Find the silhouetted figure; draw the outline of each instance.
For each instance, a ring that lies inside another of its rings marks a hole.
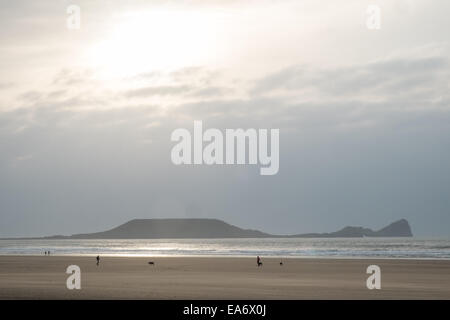
[[[97,266],[99,266],[100,260],[100,256],[97,256],[96,259],[97,262],[96,263]]]
[[[283,264],[282,260],[280,260],[280,266],[284,265]]]
[[[260,256],[257,256],[257,263],[258,267],[262,266],[262,262]]]

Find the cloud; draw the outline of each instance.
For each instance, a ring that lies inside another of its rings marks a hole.
[[[427,89],[433,92],[444,89],[442,84],[447,82],[449,71],[447,58],[439,56],[438,57],[410,58],[383,60],[369,63],[342,67],[317,69],[304,66],[292,66],[267,76],[257,82],[251,91],[252,94],[261,95],[271,94],[277,91],[285,92],[303,92],[305,96],[311,93],[313,98],[321,99],[358,97],[365,94],[367,98],[386,99],[398,94],[402,94],[406,91],[410,95],[416,90],[423,91]]]
[[[57,85],[61,85],[69,87],[86,84],[93,81],[93,77],[95,73],[95,71],[91,69],[87,68],[65,68],[60,71],[54,76],[53,80],[53,84]]]
[[[437,24],[415,24],[409,13],[419,13],[416,4],[397,19],[390,19],[388,7],[381,31],[375,34],[356,27],[365,8],[360,12],[350,5],[338,6],[332,1],[325,5],[314,2],[273,2],[261,12],[248,5],[244,8],[253,14],[249,25],[247,11],[234,14],[244,6],[242,1],[234,1],[235,6],[221,16],[228,34],[217,34],[225,49],[209,53],[218,60],[209,65],[188,67],[177,70],[141,70],[141,74],[122,79],[104,77],[101,70],[85,65],[80,53],[108,35],[108,28],[124,16],[109,22],[110,14],[127,6],[141,10],[148,9],[126,2],[109,7],[91,2],[81,2],[84,22],[79,33],[65,30],[65,5],[48,6],[5,3],[0,15],[5,18],[2,73],[8,81],[1,81],[2,107],[0,115],[0,203],[2,235],[14,235],[86,232],[86,228],[103,229],[106,220],[111,226],[136,217],[169,217],[178,214],[222,218],[229,222],[278,233],[334,230],[343,224],[381,225],[397,217],[407,217],[420,233],[448,233],[448,180],[450,103],[448,50],[413,50],[418,46],[445,40],[445,33],[437,34],[448,23],[440,2],[430,13],[443,13]],[[203,121],[205,128],[280,128],[280,173],[268,180],[260,177],[252,166],[204,167],[178,167],[170,162],[170,133],[178,127],[191,128],[193,119]],[[26,232],[20,231],[24,221],[31,226]],[[271,24],[259,24],[262,17],[271,19]],[[397,26],[388,26],[394,20]]]
[[[195,90],[190,94],[193,96],[207,98],[214,97],[216,98],[231,93],[233,90],[229,88],[214,86],[210,86],[212,87],[207,87]]]
[[[34,90],[33,91],[29,91],[22,93],[19,97],[20,100],[29,101],[37,101],[41,98],[42,94],[43,93]]]
[[[193,90],[193,88],[188,86],[152,86],[150,87],[145,87],[137,89],[130,90],[125,93],[125,96],[130,98],[137,97],[159,96],[176,95],[184,94],[188,92]]]
[[[14,86],[14,83],[10,82],[0,82],[0,90],[5,90],[10,88]]]
[[[420,114],[422,118],[431,121],[425,114],[447,114],[450,98],[448,87],[449,66],[446,56],[419,57],[406,56],[347,66],[315,69],[310,67],[295,65],[250,81],[247,87],[232,81],[217,80],[213,75],[218,72],[198,67],[181,69],[170,73],[154,72],[149,79],[144,73],[127,84],[130,88],[121,94],[112,93],[100,86],[94,90],[90,87],[96,73],[91,70],[66,69],[59,72],[49,86],[41,89],[26,91],[17,97],[23,106],[7,117],[2,123],[16,123],[10,127],[10,132],[20,132],[33,125],[62,123],[66,125],[77,119],[91,119],[85,123],[117,123],[130,121],[134,113],[150,114],[155,118],[141,125],[146,128],[148,123],[158,122],[160,127],[166,127],[183,119],[199,119],[229,126],[267,125],[298,130],[315,127],[320,128],[354,130],[372,129],[378,126],[395,126],[397,121],[402,124],[409,115]],[[173,97],[177,100],[150,100],[154,97]],[[142,78],[144,83],[166,83],[161,85],[142,86]],[[209,85],[216,80],[221,85]],[[75,84],[77,90],[73,90],[70,83]],[[238,89],[243,93],[237,95]]]
[[[21,155],[16,157],[15,160],[20,162],[21,161],[25,161],[30,159],[34,156],[30,154],[26,154],[28,155]]]

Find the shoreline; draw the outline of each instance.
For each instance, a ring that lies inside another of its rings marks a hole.
[[[102,256],[98,268],[94,256],[4,256],[0,257],[0,299],[196,299],[285,299],[289,300],[304,299],[443,299],[450,300],[450,260],[358,259],[315,258],[283,258],[283,266],[279,264],[280,258],[270,258],[262,256],[263,266],[258,268],[256,264],[256,257],[179,257],[174,256],[132,257],[110,257]],[[81,290],[68,290],[66,286],[67,277],[66,270],[69,265],[78,265],[81,270]],[[374,264],[381,268],[381,290],[369,290],[366,285],[367,278],[371,275],[366,273],[367,267]],[[148,265],[149,260],[155,265]]]
[[[192,258],[238,258],[255,259],[256,255],[181,255],[163,255],[159,254],[155,255],[143,255],[111,254],[104,254],[100,253],[94,254],[53,254],[53,253],[48,256],[41,254],[0,254],[0,259],[3,257],[81,257],[95,257],[99,255],[103,257],[114,258]],[[286,256],[264,255],[259,254],[261,257],[269,259],[296,259],[339,260],[389,260],[434,261],[450,261],[450,258],[417,257],[379,257],[357,256]]]
[[[52,240],[40,241],[30,240],[0,241],[0,255],[27,256],[35,256],[44,255],[44,250],[50,250],[53,255],[57,254],[63,256],[93,256],[99,254],[107,256],[128,257],[172,256],[189,257],[254,257],[259,254],[267,257],[289,259],[293,258],[308,259],[390,259],[413,260],[450,260],[450,240],[442,239],[398,239],[387,238],[361,239],[357,240],[351,239],[338,238],[334,239],[299,239],[263,240],[257,241],[253,239],[216,239],[212,240],[196,239],[189,239],[182,241],[168,239],[150,240],[112,240],[108,241],[100,240],[64,240],[58,241]]]

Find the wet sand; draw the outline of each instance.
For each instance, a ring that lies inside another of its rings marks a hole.
[[[263,267],[257,268],[255,258],[221,257],[102,257],[100,265],[96,266],[95,257],[43,256],[0,256],[0,299],[450,299],[450,261],[424,260],[320,259],[284,259],[281,267],[278,259],[263,258]],[[365,282],[369,276],[366,272],[367,266],[377,264],[381,269],[381,290],[368,290]],[[68,265],[78,265],[81,270],[81,290],[67,290],[66,281],[69,276],[66,272]],[[156,265],[149,265],[147,261],[154,261]]]

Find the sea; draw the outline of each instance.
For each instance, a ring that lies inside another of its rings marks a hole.
[[[450,259],[450,239],[410,238],[273,238],[243,239],[150,239],[116,240],[76,240],[72,239],[56,240],[0,240],[0,255],[43,255],[45,251],[50,251],[52,255],[74,255],[133,256],[231,256],[252,257],[257,256],[287,258],[293,257],[312,258],[393,258],[416,259]]]

